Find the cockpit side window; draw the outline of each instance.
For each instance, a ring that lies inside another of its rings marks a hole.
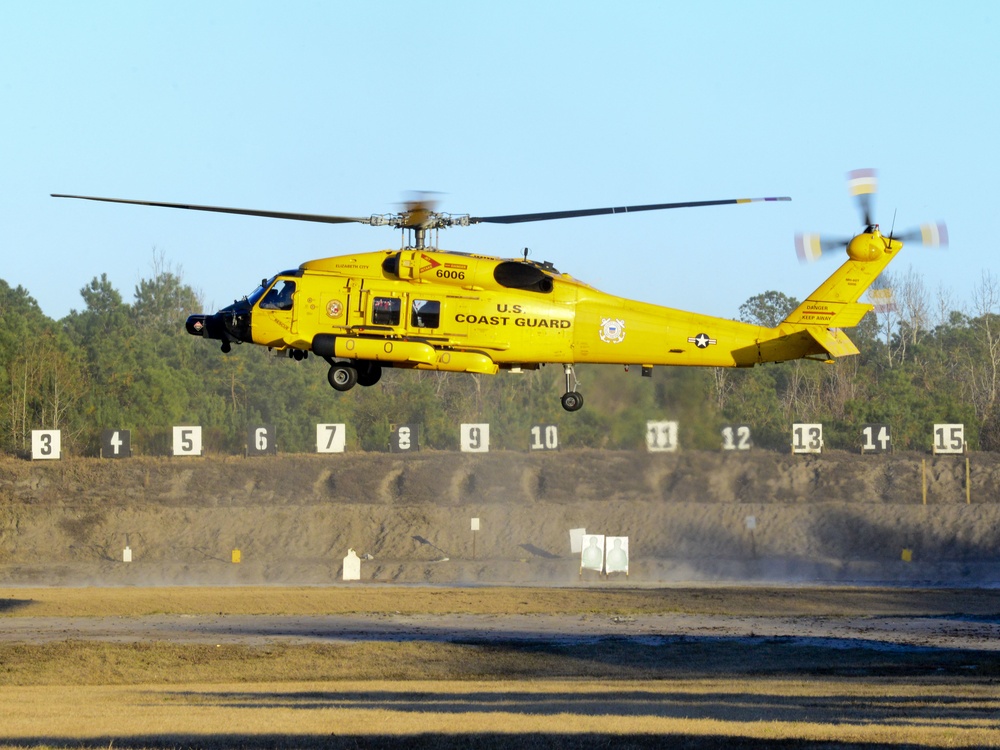
[[[279,310],[287,311],[292,309],[293,302],[292,297],[295,291],[296,286],[294,281],[286,280],[278,280],[264,296],[259,305],[260,309]]]
[[[437,328],[440,324],[440,308],[441,304],[439,301],[415,299],[412,303],[411,323],[411,327],[420,328]]]
[[[399,325],[401,317],[401,301],[399,298],[385,297],[374,297],[372,305],[372,324],[377,325],[395,326]]]

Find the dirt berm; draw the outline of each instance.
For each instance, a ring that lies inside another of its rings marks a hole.
[[[327,584],[341,580],[341,561],[350,547],[363,557],[362,580],[372,582],[456,584],[488,583],[638,585],[688,581],[812,581],[992,585],[1000,579],[1000,454],[984,453],[970,456],[969,504],[966,499],[966,458],[903,454],[870,457],[837,452],[805,457],[758,451],[750,454],[609,452],[587,450],[549,454],[424,452],[404,457],[390,454],[286,455],[271,458],[79,459],[37,463],[0,458],[0,585]],[[631,558],[628,578],[579,571],[579,556],[571,554],[569,530],[629,536]],[[481,530],[473,535],[470,519],[480,518]],[[123,562],[124,547],[131,549],[132,563]]]

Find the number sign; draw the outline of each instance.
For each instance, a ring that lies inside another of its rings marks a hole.
[[[419,450],[418,431],[418,425],[413,425],[405,424],[392,426],[389,444],[390,452],[414,452]]]
[[[131,457],[130,434],[130,430],[105,430],[102,432],[101,453],[101,457],[114,459]]]
[[[963,453],[965,448],[964,433],[964,424],[934,424],[934,435],[933,454],[959,454]]]
[[[460,434],[460,443],[462,452],[480,452],[485,453],[489,451],[489,423],[485,424],[462,424]]]
[[[247,456],[253,456],[276,455],[276,450],[275,429],[274,425],[259,425],[249,427],[247,441]]]
[[[794,423],[792,431],[792,453],[798,454],[817,453],[821,453],[823,444],[822,433],[822,424],[806,423]]]
[[[891,445],[891,438],[889,425],[884,424],[866,424],[862,429],[862,442],[861,453],[880,453],[889,452]]]
[[[202,456],[202,432],[200,426],[173,426],[173,448],[172,455],[177,456]]]
[[[727,425],[723,427],[721,431],[722,439],[722,449],[725,451],[737,450],[744,451],[750,450],[752,446],[751,435],[751,431],[748,425],[743,424],[739,425]]]
[[[672,452],[677,450],[678,421],[647,421],[646,438],[647,449],[651,452]]]
[[[57,430],[32,430],[32,460],[57,460],[61,458],[61,431]]]
[[[342,453],[345,451],[346,439],[346,424],[317,424],[317,453]]]
[[[529,446],[530,450],[557,450],[559,446],[558,437],[558,430],[556,425],[533,425],[530,431],[530,441]]]

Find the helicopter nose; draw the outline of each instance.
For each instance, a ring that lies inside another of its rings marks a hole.
[[[192,335],[203,336],[207,336],[207,319],[209,316],[202,314],[197,315],[192,315],[188,317],[185,326],[187,332]]]
[[[231,334],[227,329],[225,318],[220,312],[211,315],[201,314],[188,316],[185,327],[189,334],[207,338],[227,341],[239,338]]]

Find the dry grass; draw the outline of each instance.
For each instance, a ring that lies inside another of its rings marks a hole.
[[[793,616],[822,615],[935,615],[959,612],[969,615],[992,615],[1000,612],[1000,589],[924,589],[831,587],[716,587],[643,589],[533,588],[497,587],[459,588],[404,587],[371,585],[318,587],[0,588],[0,616],[65,617],[113,616],[132,617],[160,614],[303,615],[362,613],[439,614],[646,614],[669,613]]]
[[[472,748],[656,748],[1000,747],[1000,653],[988,652],[833,649],[790,644],[778,639],[691,639],[656,646],[622,638],[577,645],[530,642],[433,643],[421,641],[259,646],[77,641],[0,645],[0,746],[118,748],[229,747]],[[724,614],[897,614],[918,616],[956,611],[996,616],[999,593],[854,589],[672,589],[627,591],[338,587],[334,588],[0,589],[0,625],[3,617],[134,616],[153,614],[311,614],[371,612],[499,614],[513,611],[556,614],[690,612]]]
[[[585,682],[552,680],[544,682],[435,682],[296,683],[264,686],[241,683],[171,687],[152,685],[76,688],[0,688],[0,714],[6,717],[3,736],[13,744],[106,747],[189,746],[203,747],[324,746],[380,747],[405,741],[423,746],[551,746],[554,738],[561,747],[653,747],[651,740],[683,747],[762,747],[779,741],[783,747],[904,745],[914,747],[995,746],[1000,738],[995,719],[1000,703],[995,690],[980,688],[957,696],[936,686],[867,686],[848,681],[816,682],[760,681],[752,684],[730,681]]]

